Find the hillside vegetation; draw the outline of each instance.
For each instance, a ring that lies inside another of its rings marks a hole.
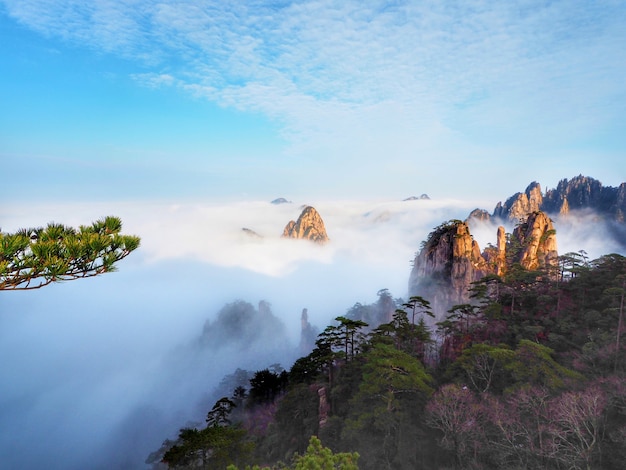
[[[406,301],[392,298],[386,290],[379,291],[379,300],[371,305],[357,304],[339,317],[318,336],[313,350],[284,371],[278,364],[253,372],[239,370],[223,380],[233,392],[217,401],[208,412],[205,425],[181,429],[177,440],[167,442],[147,460],[154,468],[197,469],[291,468],[392,469],[621,469],[626,458],[626,398],[624,330],[624,299],[626,292],[626,257],[612,253],[590,262],[582,252],[559,256],[559,274],[513,268],[504,276],[489,275],[471,285],[470,303],[452,306],[445,319],[428,328],[432,314],[428,299],[415,296]]]

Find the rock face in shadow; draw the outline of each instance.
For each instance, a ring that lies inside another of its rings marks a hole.
[[[565,178],[559,182],[556,188],[547,190],[543,195],[539,183],[533,181],[523,193],[517,193],[506,200],[503,205],[500,201],[494,209],[493,216],[505,220],[517,220],[525,218],[532,212],[541,211],[553,216],[564,215],[576,210],[592,210],[610,221],[624,223],[626,212],[626,183],[621,183],[619,187],[603,186],[601,182],[593,178],[580,175],[569,180]]]
[[[454,305],[470,303],[470,284],[488,275],[504,276],[513,263],[518,263],[527,270],[543,270],[549,272],[558,262],[556,232],[549,217],[541,211],[534,211],[517,226],[508,240],[503,226],[498,227],[496,246],[489,246],[482,252],[474,239],[466,222],[453,220],[441,225],[431,232],[414,261],[409,281],[409,296],[418,295],[430,300],[437,321],[443,319],[450,308]]]
[[[314,207],[310,206],[305,206],[297,221],[289,221],[289,222],[284,229],[282,237],[286,238],[307,239],[319,243],[325,243],[329,241],[323,220]]]
[[[411,196],[407,198],[403,199],[403,201],[407,201],[424,200],[430,200],[430,198],[426,193],[422,194],[419,197],[415,196]]]
[[[466,222],[476,221],[481,222],[488,222],[491,220],[491,216],[487,210],[477,208],[472,211],[469,215],[466,220]]]
[[[270,201],[272,202],[270,203],[276,205],[285,204],[289,204],[292,202],[282,197]]]
[[[626,211],[626,183],[622,183],[618,188],[603,186],[601,182],[592,178],[580,175],[570,180],[564,179],[558,183],[557,188],[546,191],[543,210],[549,213],[557,213],[566,214],[573,210],[591,209],[615,221],[624,222],[624,215]]]

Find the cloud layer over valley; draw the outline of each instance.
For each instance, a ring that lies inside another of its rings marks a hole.
[[[2,208],[3,231],[8,232],[53,221],[76,226],[112,213],[123,218],[124,232],[142,237],[142,248],[120,263],[119,272],[26,292],[0,292],[0,355],[5,358],[0,388],[0,459],[11,468],[48,468],[61,461],[64,468],[134,468],[190,419],[203,421],[207,397],[222,377],[240,367],[255,370],[279,361],[287,369],[285,346],[296,352],[302,308],[308,308],[310,322],[322,328],[357,302],[374,303],[378,289],[388,289],[394,297],[405,297],[411,261],[432,228],[451,218],[463,219],[476,207],[493,207],[492,202],[419,200],[415,201],[300,201],[279,205],[255,201],[223,203],[168,204],[160,203],[81,203]],[[256,306],[261,299],[270,303],[273,314],[284,322],[287,334],[284,344],[276,344],[277,337],[259,337],[251,349],[199,348],[197,343],[207,319],[213,319],[223,305],[241,299]],[[556,224],[560,252],[586,250],[592,258],[620,248],[608,241],[589,215],[581,223]],[[279,238],[288,220],[297,219],[303,204],[313,205],[323,218],[331,241],[322,247],[306,241]],[[495,227],[485,226],[474,230],[482,249],[495,241]],[[242,231],[244,227],[258,233],[259,238]]]

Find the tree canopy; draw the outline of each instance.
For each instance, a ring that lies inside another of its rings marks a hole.
[[[16,233],[4,233],[0,231],[0,290],[21,290],[36,289],[55,282],[91,277],[116,270],[115,264],[140,246],[140,237],[121,234],[122,222],[118,217],[108,216],[89,225],[81,226],[77,229],[52,222],[44,228],[19,229]]]
[[[224,433],[245,430],[247,434],[224,440],[230,444],[218,446],[215,441],[198,438],[218,431],[184,431],[176,442],[167,441],[155,457],[173,468],[212,468],[213,462],[230,452],[231,470],[242,467],[246,470],[315,469],[408,470],[419,468],[479,469],[519,468],[548,470],[601,468],[609,470],[621,468],[626,457],[626,349],[624,345],[624,301],[626,290],[626,258],[615,253],[585,264],[571,276],[537,278],[521,271],[528,280],[520,281],[521,277],[489,278],[473,286],[471,303],[452,306],[446,319],[435,324],[438,340],[431,337],[433,327],[424,322],[430,303],[421,297],[393,301],[386,306],[399,306],[391,316],[387,307],[384,315],[372,314],[375,306],[358,304],[339,317],[319,335],[312,353],[295,361],[288,374],[267,369],[251,373],[235,373],[249,381],[250,395],[241,399],[240,415],[223,418],[220,400],[209,414]],[[234,444],[252,447],[246,455]],[[170,458],[185,449],[179,461]],[[166,449],[174,450],[163,459]]]

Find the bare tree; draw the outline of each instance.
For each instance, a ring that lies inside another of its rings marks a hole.
[[[455,459],[455,467],[464,469],[463,462],[466,457],[474,453],[481,440],[482,427],[479,421],[481,412],[477,397],[466,387],[462,387],[455,384],[450,384],[444,386],[434,394],[426,407],[426,421],[428,425],[443,432],[440,443],[443,447],[453,452]]]

